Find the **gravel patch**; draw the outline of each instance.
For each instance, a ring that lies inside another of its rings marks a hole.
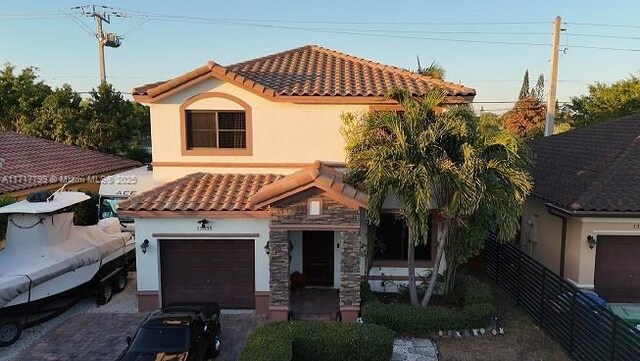
[[[393,353],[391,361],[438,361],[438,354],[436,344],[430,339],[408,338],[398,338],[394,340]]]
[[[71,318],[79,314],[94,313],[137,313],[137,300],[135,296],[136,288],[136,273],[130,273],[127,287],[122,292],[115,294],[110,302],[102,306],[97,306],[95,297],[90,297],[82,300],[59,316],[51,320],[27,329],[23,331],[19,341],[8,347],[0,348],[0,361],[12,361],[17,354],[41,339],[53,329],[62,324]]]

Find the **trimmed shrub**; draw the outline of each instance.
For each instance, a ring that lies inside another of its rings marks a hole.
[[[360,285],[360,292],[361,302],[362,304],[366,304],[379,301],[375,295],[371,289],[370,283],[366,282],[361,282]]]
[[[295,361],[321,361],[325,360],[348,361],[388,361],[392,356],[394,335],[389,329],[376,325],[370,325],[335,323],[297,322],[291,324],[293,339],[293,353]]]
[[[347,324],[341,323],[294,322],[270,324],[259,327],[250,336],[240,355],[239,361],[271,361],[275,360],[312,361],[328,360],[343,361],[388,361],[392,356],[394,336],[393,332],[381,326],[375,325]]]
[[[450,308],[439,306],[432,306],[415,308],[407,304],[365,303],[362,309],[362,316],[365,322],[384,326],[403,335],[427,336],[441,330],[455,330],[487,327],[491,322],[495,312],[493,305],[493,295],[489,286],[472,277],[465,277],[461,284],[464,303],[463,307],[457,308]]]
[[[272,324],[267,324],[257,328],[248,338],[239,356],[239,361],[287,361],[292,360],[292,343],[289,325],[285,323],[274,323]]]
[[[464,305],[481,304],[492,304],[494,300],[494,297],[490,286],[474,277],[469,276],[465,276],[460,279],[460,285],[462,289],[462,296],[464,300]]]

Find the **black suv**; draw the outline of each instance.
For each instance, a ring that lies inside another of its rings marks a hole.
[[[153,312],[147,317],[139,327],[134,337],[127,337],[127,349],[119,356],[118,361],[145,361],[149,360],[158,361],[168,360],[183,361],[205,361],[217,356],[220,351],[220,310],[217,303],[206,304],[172,305]]]

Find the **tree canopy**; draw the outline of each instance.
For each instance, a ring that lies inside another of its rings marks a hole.
[[[577,97],[573,97],[569,103],[562,107],[562,119],[568,123],[573,127],[581,127],[596,124],[617,117],[640,111],[640,78],[633,76],[613,83],[609,85],[599,82],[589,86],[589,94]]]
[[[409,288],[412,305],[418,305],[415,283],[414,246],[428,238],[428,215],[434,212],[438,229],[437,249],[433,269],[437,271],[446,248],[447,258],[447,280],[453,279],[458,266],[470,256],[479,251],[490,228],[499,225],[504,238],[513,236],[517,230],[520,209],[531,187],[530,178],[526,170],[527,160],[523,145],[510,133],[495,128],[486,134],[480,131],[478,120],[468,107],[455,107],[443,112],[437,110],[445,98],[440,90],[431,91],[424,99],[415,99],[405,90],[395,90],[388,95],[402,106],[403,112],[373,112],[360,115],[345,114],[343,132],[346,142],[348,174],[351,180],[362,185],[369,193],[369,214],[375,223],[383,201],[390,194],[397,196],[400,202],[400,215],[406,220],[409,230],[408,254]],[[434,288],[436,277],[432,276],[421,304],[428,304]]]
[[[446,72],[444,68],[434,60],[430,65],[424,68],[421,65],[419,56],[417,58],[417,68],[416,73],[437,79],[444,79]]]
[[[8,130],[96,150],[111,154],[128,156],[141,161],[149,161],[148,156],[139,150],[150,145],[150,122],[148,108],[126,99],[109,84],[103,83],[91,91],[88,98],[84,98],[67,84],[53,89],[37,78],[37,69],[30,67],[17,72],[14,66],[6,64],[0,72],[0,130]]]

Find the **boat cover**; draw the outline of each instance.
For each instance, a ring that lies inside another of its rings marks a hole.
[[[73,212],[55,214],[13,214],[9,216],[6,247],[0,253],[0,308],[36,286],[61,275],[87,265],[102,261],[104,257],[116,251],[123,250],[126,243],[130,242],[131,234],[120,231],[119,222],[116,218],[102,220],[97,226],[74,226],[73,221]]]

